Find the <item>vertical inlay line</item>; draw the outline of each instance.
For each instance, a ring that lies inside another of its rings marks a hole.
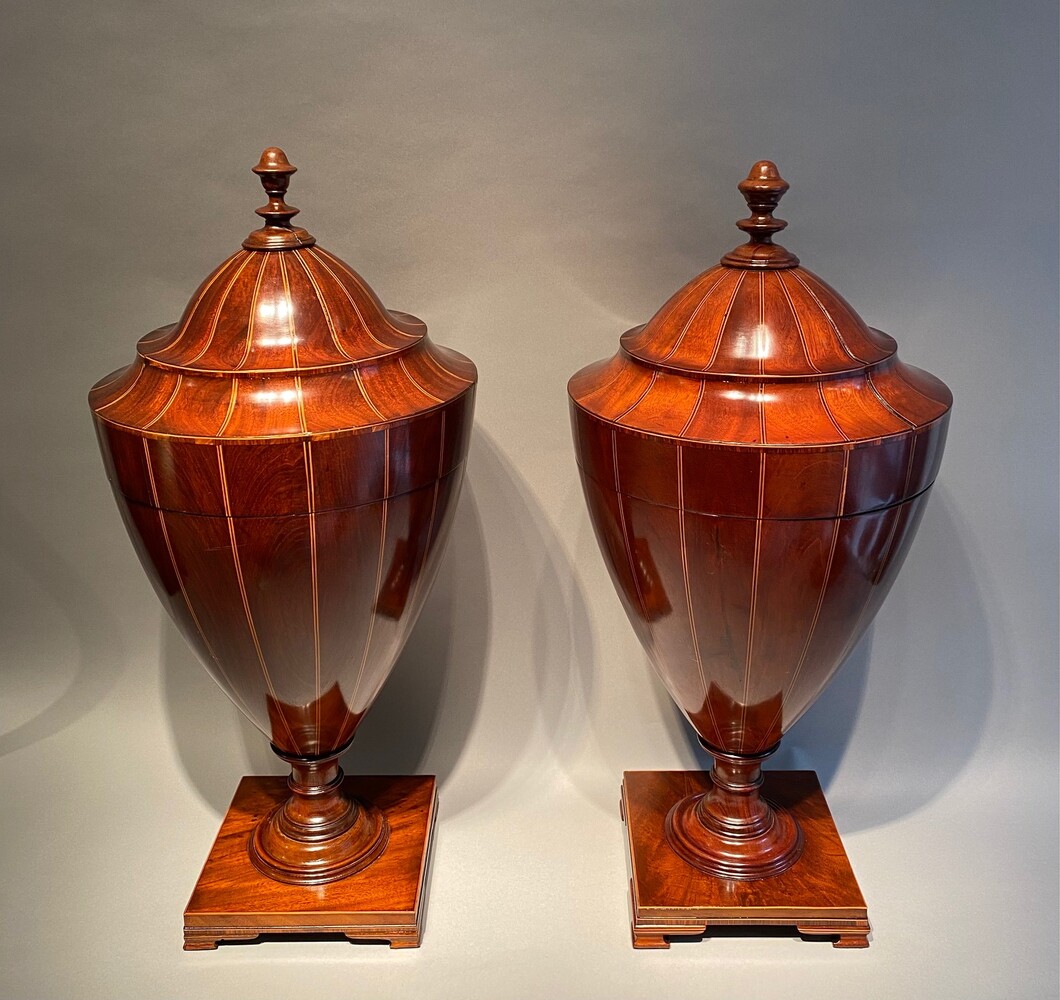
[[[178,374],[172,391],[168,399],[157,415],[143,425],[142,429],[147,430],[161,419],[176,399],[178,393],[182,383],[183,376]]]
[[[639,405],[648,394],[658,378],[659,372],[654,370],[650,377],[648,384],[632,404],[618,416],[614,418],[613,422],[618,423],[622,420],[634,409]]]
[[[824,392],[823,382],[818,382],[817,387],[822,406],[827,417],[840,436],[845,441],[851,441],[835,418],[827,402]]]
[[[299,364],[297,346],[297,340],[295,328],[293,304],[284,253],[278,254],[285,305],[285,315],[292,356],[292,368],[299,369]]]
[[[339,353],[348,360],[352,360],[351,355],[346,351],[341,342],[332,316],[315,277],[302,257],[302,251],[296,250],[293,255],[298,261],[311,284],[318,302],[333,344]]]
[[[401,369],[412,384],[424,395],[438,403],[444,402],[444,400],[430,392],[421,385],[411,373],[405,363],[402,357],[398,356],[397,360]]]
[[[724,737],[717,723],[709,697],[709,691],[702,660],[693,604],[688,558],[688,551],[686,529],[686,511],[684,491],[683,446],[677,445],[678,500],[679,514],[679,528],[683,581],[694,654],[703,689],[703,702],[706,707],[716,738],[715,744],[723,747]]]
[[[471,384],[472,379],[458,374],[445,367],[438,359],[433,352],[434,345],[430,345],[424,352],[424,356],[442,372],[457,380],[466,384]]]
[[[873,380],[870,371],[866,371],[865,374],[866,381],[875,396],[888,411],[898,418],[910,428],[916,429],[916,423],[903,415],[890,403],[885,399],[878,389]]]
[[[188,365],[193,364],[201,359],[208,351],[214,340],[220,316],[229,295],[238,278],[253,258],[253,254],[248,252],[247,257],[232,276],[220,296],[212,318],[208,335],[203,347],[187,362]]]
[[[667,361],[678,351],[690,328],[706,301],[718,286],[728,275],[727,269],[723,269],[723,271],[702,296],[684,325],[675,343],[661,359],[661,363]]]
[[[380,421],[385,421],[386,419],[370,398],[358,367],[354,367],[353,372],[354,377],[359,389],[367,404]]]
[[[306,252],[327,272],[342,291],[350,303],[364,331],[371,340],[384,349],[384,353],[389,353],[393,348],[376,337],[366,321],[357,303],[346,286],[313,247],[306,247]]]
[[[847,344],[840,331],[838,325],[823,305],[816,294],[799,274],[794,269],[790,272],[794,280],[798,281],[810,296],[826,318],[831,326],[842,348],[852,360],[864,365],[870,363],[865,359],[861,358],[854,354]]]
[[[363,654],[350,696],[350,702],[337,734],[337,738],[341,736],[347,722],[353,713],[357,694],[368,661],[377,613],[376,609],[381,591],[387,531],[388,507],[390,496],[390,427],[383,429],[384,439],[384,495],[381,503],[380,524],[380,537],[375,587],[369,608],[369,619]]]
[[[776,714],[764,731],[763,738],[768,746],[771,741],[770,734],[772,727],[783,719],[784,704],[793,691],[808,656],[811,644],[822,610],[828,588],[842,522],[840,516],[845,504],[849,472],[850,449],[843,449],[844,461],[836,516],[832,521],[832,535],[820,590],[813,615],[800,654],[793,671],[782,693],[780,706]],[[760,745],[759,750],[766,748]]]
[[[315,753],[321,752],[321,702],[322,694],[321,671],[321,648],[319,606],[317,520],[311,440],[304,440],[303,445],[309,512],[308,516],[310,543],[312,606],[314,646],[315,734],[316,742]]]
[[[756,352],[759,364],[759,375],[764,376],[765,345],[763,341],[765,334],[765,271],[760,271],[758,276],[759,312],[758,325],[756,331]]]
[[[248,320],[247,337],[242,355],[235,368],[241,370],[246,363],[252,351],[257,314],[257,309],[260,290],[267,264],[270,256],[269,252],[263,252],[261,266],[254,287],[251,300]]]
[[[426,568],[430,553],[433,537],[438,500],[444,465],[446,421],[446,411],[442,409],[441,418],[439,454],[430,513],[423,557],[421,561],[418,575],[415,585],[415,591],[411,598],[410,602],[414,608],[419,598],[420,593],[426,584]]]
[[[764,452],[760,456],[757,517],[756,521],[752,573],[751,595],[749,608],[746,657],[745,662],[739,738],[740,743],[739,752],[745,752],[746,744],[746,718],[750,695],[750,685],[754,646],[763,529],[764,525],[764,515],[766,456]]]
[[[795,323],[797,334],[808,365],[815,372],[820,373],[821,369],[815,364],[811,357],[804,329],[798,311],[795,307],[783,277],[783,271],[777,271],[774,276],[783,293]]]
[[[98,413],[109,408],[128,396],[136,386],[147,367],[145,363],[142,363],[130,385],[112,400],[96,408],[96,412]]]
[[[713,366],[719,353],[722,342],[724,340],[727,323],[732,309],[747,272],[741,271],[721,320],[718,327],[718,333],[710,357],[701,370],[706,371]]]
[[[373,291],[367,287],[362,278],[340,258],[335,257],[318,246],[314,251],[325,255],[356,284],[359,289],[379,306],[385,324],[395,333],[401,336],[417,340],[419,335],[410,333],[395,325],[385,307],[378,302]]]
[[[171,342],[167,345],[166,350],[172,350],[184,336],[190,327],[192,318],[208,292],[229,268],[240,256],[249,251],[241,250],[231,256],[218,269],[193,302],[188,308],[183,323]],[[237,269],[237,275],[242,268]]]
[[[234,413],[237,399],[239,379],[233,376],[230,397],[226,413],[222,423],[214,437],[221,437],[229,424]]]
[[[223,445],[218,444],[216,448],[221,485],[224,511],[228,530],[234,569],[249,631],[268,691],[276,706],[276,713],[281,719],[289,737],[291,750],[301,752],[302,748],[292,732],[281,702],[274,687],[261,646],[254,622],[241,565],[233,515],[231,511],[230,500],[223,457]]]
[[[682,439],[699,411],[705,392],[706,379],[700,379],[700,383],[697,397],[690,414],[678,435]]]
[[[159,498],[147,438],[142,441],[153,505],[158,516],[160,527],[170,564],[186,607],[194,625],[208,653],[228,687],[225,691],[247,717],[253,719],[253,715],[247,706],[241,694],[222,664],[207,636],[196,613],[179,569]]]

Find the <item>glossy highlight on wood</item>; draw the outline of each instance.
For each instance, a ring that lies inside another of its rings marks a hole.
[[[134,361],[95,384],[89,398],[108,477],[137,553],[162,603],[217,682],[292,767],[291,796],[266,819],[249,844],[253,862],[273,879],[312,885],[343,878],[369,864],[387,848],[387,819],[346,798],[338,760],[390,672],[424,602],[449,530],[468,449],[477,372],[468,358],[432,343],[420,319],[385,308],[361,276],[290,221],[298,211],[284,200],[294,168],[279,148],[271,147],[254,168],[270,200],[257,212],[265,222],[198,287],[179,321],[141,338]]]
[[[712,794],[712,777],[697,771],[636,771],[623,774],[621,805],[629,857],[633,947],[640,949],[665,949],[672,937],[698,937],[725,928],[787,927],[810,939],[830,939],[835,948],[862,948],[869,947],[867,909],[816,776],[812,771],[769,771],[765,776],[764,791],[805,833],[806,846],[801,862],[772,877],[753,880],[719,878],[690,867],[675,854],[665,832],[665,818],[672,804]]]
[[[759,161],[740,185],[752,214],[738,224],[750,239],[679,290],[647,323],[623,334],[617,355],[579,371],[569,382],[572,428],[584,492],[596,535],[627,615],[667,689],[715,758],[713,790],[677,807],[669,821],[670,847],[691,866],[723,878],[760,879],[798,864],[802,845],[797,826],[760,797],[761,763],[820,693],[870,623],[894,580],[915,533],[941,460],[952,397],[943,382],[898,360],[894,339],[866,325],[849,304],[772,239],[786,224],[772,215],[788,186],[770,161]]]
[[[280,807],[289,792],[283,777],[253,776],[243,777],[184,913],[184,950],[191,951],[213,950],[224,941],[251,941],[264,935],[279,936],[311,934],[342,935],[353,941],[384,940],[393,948],[415,948],[421,943],[429,885],[429,864],[437,807],[436,780],[430,776],[384,776],[345,777],[344,797],[393,820],[387,849],[368,870],[320,886],[297,886],[274,881],[250,864],[246,842],[263,818]]]

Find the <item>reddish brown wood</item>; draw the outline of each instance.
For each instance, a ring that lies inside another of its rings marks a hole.
[[[770,771],[765,777],[765,793],[804,830],[806,847],[800,862],[774,877],[752,880],[722,879],[692,868],[675,855],[665,834],[665,821],[673,803],[710,795],[714,788],[709,775],[693,771],[625,772],[621,797],[629,853],[633,943],[635,948],[669,948],[669,937],[702,935],[717,927],[791,927],[808,937],[832,938],[835,947],[868,947],[870,930],[866,906],[816,777],[812,771]]]
[[[252,865],[245,846],[266,815],[280,807],[289,794],[284,778],[270,777],[243,777],[184,914],[185,950],[212,950],[221,941],[252,940],[262,935],[335,934],[354,940],[387,940],[394,948],[419,946],[427,900],[430,850],[436,810],[435,778],[428,776],[346,777],[346,798],[388,818],[390,838],[385,851],[368,870],[321,886],[290,885],[269,878]]]
[[[675,806],[667,825],[672,848],[691,865],[724,878],[754,879],[773,876],[799,861],[799,827],[758,795],[759,765],[812,703],[866,629],[892,584],[912,540],[940,464],[952,398],[941,381],[898,360],[894,339],[867,326],[843,299],[771,238],[786,225],[771,214],[788,186],[771,162],[761,161],[740,186],[752,215],[738,224],[750,239],[676,293],[647,324],[624,333],[617,355],[579,371],[569,382],[573,432],[586,500],[601,548],[629,619],[671,695],[715,757],[713,792]]]
[[[256,865],[275,879],[304,885],[341,879],[369,864],[386,848],[388,819],[346,798],[338,761],[393,666],[424,601],[449,529],[467,452],[477,374],[469,359],[431,343],[420,319],[386,309],[359,275],[290,222],[298,210],[283,201],[294,168],[280,149],[270,148],[255,168],[270,199],[257,213],[266,221],[200,285],[180,320],[141,339],[134,362],[97,383],[89,394],[104,463],[130,536],[160,599],[219,685],[292,765],[291,798],[262,822],[249,844]]]

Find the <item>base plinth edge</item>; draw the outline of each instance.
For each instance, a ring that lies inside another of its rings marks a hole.
[[[669,947],[669,938],[711,936],[712,929],[735,928],[750,934],[757,928],[789,928],[807,939],[831,939],[836,948],[868,948],[870,929],[867,908],[814,771],[766,771],[763,794],[789,813],[803,833],[802,855],[781,873],[751,880],[738,880],[709,874],[683,860],[668,842],[665,821],[676,803],[710,790],[710,774],[697,771],[625,772],[621,796],[627,846],[633,947],[640,949]]]
[[[286,777],[249,775],[241,781],[184,913],[184,948],[188,951],[214,950],[219,943],[289,936],[340,936],[353,942],[386,941],[394,948],[419,947],[422,938],[429,884],[429,866],[437,806],[436,779],[432,776],[345,776],[343,792],[383,814],[390,831],[384,850],[368,866],[347,877],[320,885],[296,885],[271,879],[254,865],[248,849],[252,832],[289,795]]]

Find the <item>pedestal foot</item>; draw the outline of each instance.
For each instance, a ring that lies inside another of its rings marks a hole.
[[[767,771],[762,784],[764,794],[803,831],[802,860],[778,873],[753,880],[717,877],[684,860],[672,847],[665,822],[676,804],[708,801],[713,786],[711,776],[702,772],[625,772],[622,791],[631,877],[632,943],[635,948],[666,948],[673,937],[710,937],[713,927],[774,927],[795,928],[808,939],[829,940],[838,948],[867,948],[870,929],[865,904],[814,772],[806,771]]]
[[[366,868],[350,876],[317,885],[299,885],[277,880],[262,873],[253,861],[247,845],[262,820],[272,816],[290,799],[290,789],[284,777],[245,777],[241,782],[183,916],[186,950],[211,950],[228,940],[251,940],[264,935],[271,940],[283,935],[330,935],[355,941],[385,941],[397,948],[419,946],[427,902],[430,851],[436,811],[436,780],[429,776],[345,777],[339,801],[363,803],[363,812],[382,815],[389,829],[388,847]]]
[[[690,795],[677,802],[668,813],[665,822],[666,840],[677,855],[699,870],[721,878],[747,881],[773,877],[791,868],[801,857],[803,849],[802,831],[790,812],[762,797],[759,790],[764,780],[760,765],[776,748],[754,755],[737,755],[706,747],[715,757],[710,789]]]
[[[662,934],[640,931],[631,926],[632,941],[634,949],[670,949],[670,943]]]

